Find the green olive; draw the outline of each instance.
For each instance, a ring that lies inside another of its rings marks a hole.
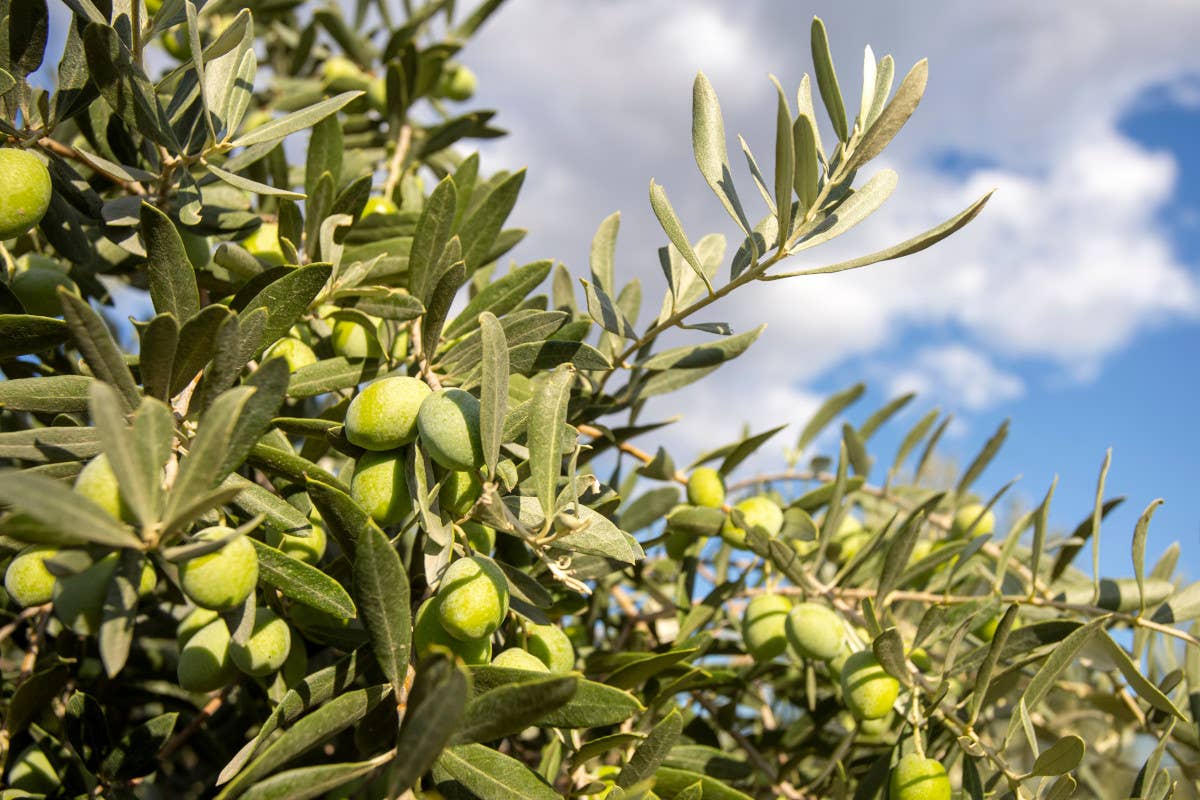
[[[692,471],[688,478],[686,490],[689,503],[697,506],[719,508],[724,503],[725,495],[725,489],[723,481],[718,471],[710,467],[699,467]]]
[[[332,349],[337,355],[350,359],[379,358],[382,352],[376,334],[367,330],[361,323],[347,319],[338,319],[333,322],[330,341]]]
[[[546,664],[536,656],[524,650],[514,647],[505,650],[498,654],[492,661],[492,666],[535,672],[550,672]]]
[[[31,545],[21,550],[9,564],[4,577],[4,586],[10,597],[22,607],[40,605],[48,602],[53,598],[54,590],[57,579],[45,566],[45,560],[58,554],[60,550],[55,547],[39,545]]]
[[[469,513],[482,492],[482,484],[479,475],[473,470],[467,471],[450,471],[444,480],[438,495],[442,509],[460,517]]]
[[[956,512],[953,519],[951,534],[960,537],[965,535],[969,532],[972,537],[994,533],[995,519],[994,515],[990,509],[985,512],[982,504],[975,503],[960,507]]]
[[[27,313],[40,316],[56,317],[62,315],[62,308],[57,289],[63,286],[69,293],[79,296],[79,290],[74,281],[66,274],[60,270],[34,267],[18,273],[13,277],[10,287],[21,303]]]
[[[322,73],[328,88],[338,92],[360,90],[365,89],[370,79],[366,72],[355,62],[343,56],[333,56],[325,60],[322,65]]]
[[[0,240],[11,239],[25,233],[39,223],[49,208],[52,191],[51,178],[45,163],[31,152],[10,147],[0,148],[0,173],[5,179],[5,190],[0,196]]]
[[[249,252],[264,263],[270,266],[280,266],[286,263],[286,258],[279,240],[279,228],[277,223],[264,222],[241,241],[241,245]]]
[[[210,609],[196,608],[182,619],[176,629],[176,642],[181,649],[193,635],[206,626],[220,617],[219,612]]]
[[[796,653],[802,657],[827,662],[831,661],[841,653],[845,635],[844,625],[841,617],[827,606],[812,602],[806,602],[796,605],[788,614],[785,626],[788,641]]]
[[[950,800],[952,794],[950,781],[942,764],[935,759],[924,757],[916,753],[909,753],[900,759],[892,771],[889,786],[889,800]]]
[[[459,640],[472,640],[488,636],[496,630],[507,615],[509,596],[506,577],[494,561],[481,555],[455,560],[443,571],[438,590],[438,618],[446,632]]]
[[[424,400],[433,393],[425,382],[416,378],[404,376],[391,376],[374,381],[357,394],[348,406],[345,416],[345,435],[350,442],[371,451],[392,450],[415,440],[417,436],[417,417]]]
[[[900,685],[898,680],[887,673],[879,663],[871,651],[866,650],[855,653],[846,659],[841,675],[841,682],[844,699],[847,706],[857,719],[864,720],[883,718],[891,710],[899,694]]]
[[[762,528],[770,538],[776,536],[783,527],[783,511],[772,499],[762,495],[757,495],[741,501],[734,506],[744,517],[748,525]],[[721,537],[732,546],[738,548],[745,548],[746,530],[735,525],[731,514],[725,521],[720,532]]]
[[[442,626],[437,614],[437,597],[426,599],[418,609],[414,620],[413,649],[419,659],[427,658],[438,648],[449,651],[468,665],[482,665],[490,662],[492,650],[490,638],[484,637],[479,639],[463,641],[450,636]]]
[[[74,491],[86,497],[101,507],[114,518],[130,521],[135,517],[120,494],[117,478],[105,454],[101,453],[87,463],[76,477]]]
[[[294,373],[300,368],[314,364],[318,359],[311,347],[299,339],[288,336],[280,339],[264,352],[263,361],[276,357],[284,358],[288,366],[289,373]]]
[[[274,529],[268,529],[266,537],[267,543],[291,557],[309,564],[316,564],[321,560],[327,548],[327,535],[323,525],[314,522],[309,535],[305,536],[294,535],[278,531]]]
[[[786,650],[788,640],[785,632],[786,622],[793,603],[783,595],[763,594],[755,597],[748,603],[743,616],[741,630],[747,652],[757,661],[771,661]]]
[[[496,533],[495,529],[473,520],[462,523],[462,528],[466,535],[468,543],[473,551],[485,554],[492,554],[496,544]]]
[[[478,469],[483,463],[482,445],[480,435],[480,404],[478,399],[464,390],[456,388],[444,388],[432,393],[422,402],[417,418],[417,424],[424,449],[435,462],[450,470],[467,470]]]
[[[437,93],[442,97],[456,101],[465,101],[473,95],[477,84],[477,79],[473,72],[465,66],[460,64],[447,65],[438,86]]]
[[[404,455],[402,451],[366,452],[356,461],[351,482],[351,496],[380,525],[387,526],[399,523],[411,513],[413,506],[406,479]]]
[[[528,652],[536,657],[553,673],[566,673],[575,668],[575,652],[571,640],[561,628],[555,625],[529,625],[526,630],[527,635],[525,647]]]
[[[376,195],[369,198],[360,215],[360,219],[373,215],[390,215],[399,213],[399,209],[395,203],[391,198]]]
[[[184,561],[178,567],[179,583],[185,594],[198,606],[215,610],[226,610],[239,606],[254,589],[258,578],[258,562],[256,550],[250,540],[244,536],[239,536],[227,542],[218,550]],[[214,526],[201,531],[192,538],[197,541],[211,541],[223,539],[234,534],[233,528]]]
[[[258,607],[255,611],[255,620],[250,635],[244,644],[240,644],[236,641],[231,641],[229,648],[230,656],[237,667],[245,674],[256,677],[262,677],[278,671],[286,661],[292,645],[292,637],[290,628],[286,622],[267,607]]]
[[[230,654],[231,637],[225,622],[221,619],[216,619],[192,635],[181,649],[177,669],[179,686],[189,692],[210,692],[222,688],[233,680],[236,675],[236,668]]]

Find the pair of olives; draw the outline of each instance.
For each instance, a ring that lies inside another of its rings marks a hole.
[[[574,668],[575,654],[570,639],[559,627],[552,625],[527,625],[524,648],[508,648],[492,659],[492,636],[507,616],[509,603],[508,584],[503,572],[491,559],[481,556],[462,557],[451,563],[442,574],[436,594],[422,603],[414,621],[413,644],[418,658],[425,658],[437,650],[449,651],[464,662],[473,665],[487,664],[531,671],[565,673]]]
[[[289,624],[268,607],[256,607],[252,631],[243,644],[232,638],[227,622],[213,609],[197,608],[182,620],[177,630],[177,640],[180,650],[176,673],[180,687],[192,692],[209,692],[222,688],[234,679],[237,671],[253,677],[264,677],[279,671],[288,660],[293,650],[292,633]]]
[[[436,463],[450,472],[443,485],[442,500],[458,514],[470,509],[481,488],[477,472],[483,461],[479,422],[480,408],[478,399],[462,389],[448,388],[433,391],[421,380],[405,376],[390,376],[373,382],[360,392],[349,405],[345,418],[345,434],[348,441],[367,450],[356,462],[351,482],[351,495],[381,525],[397,524],[412,511],[412,499],[406,479],[402,447],[420,439],[423,448]]]

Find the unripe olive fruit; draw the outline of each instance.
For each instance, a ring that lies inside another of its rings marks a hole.
[[[147,11],[151,14],[155,14],[161,8],[163,0],[146,0],[145,5]]]
[[[692,505],[717,508],[724,504],[725,494],[725,489],[723,481],[718,471],[710,467],[698,467],[689,475],[686,488],[688,501]]]
[[[58,548],[40,545],[31,545],[21,550],[10,562],[4,576],[4,586],[10,597],[23,608],[49,602],[53,597],[56,578],[45,566],[45,560],[54,556],[60,552]]]
[[[950,800],[952,792],[950,782],[945,769],[942,764],[935,759],[924,757],[916,753],[910,753],[901,758],[892,771],[889,784],[889,800]]]
[[[462,526],[470,546],[474,551],[486,554],[492,554],[496,544],[496,530],[476,521],[466,521]]]
[[[56,771],[43,750],[36,745],[31,745],[12,759],[8,774],[8,788],[25,793],[44,795],[54,792],[61,784]]]
[[[241,241],[241,246],[261,261],[270,266],[282,266],[286,261],[279,239],[278,223],[264,222]]]
[[[334,56],[325,60],[322,65],[322,73],[329,88],[338,91],[349,91],[365,89],[370,79],[358,64],[351,60],[341,56]]]
[[[249,676],[260,677],[274,673],[282,667],[288,656],[292,645],[291,631],[286,621],[276,615],[274,611],[266,607],[258,607],[255,611],[255,621],[250,635],[244,644],[240,644],[236,641],[231,641],[229,648],[230,655],[236,667]]]
[[[289,373],[293,373],[303,367],[316,363],[317,356],[310,346],[298,339],[289,336],[281,338],[265,351],[263,358],[265,360],[276,357],[284,358],[288,366]]]
[[[553,673],[566,673],[575,668],[575,652],[571,640],[561,628],[555,625],[528,625],[525,649],[541,661]]]
[[[481,555],[458,559],[449,565],[442,575],[438,591],[438,618],[446,632],[460,640],[477,639],[488,636],[496,630],[507,615],[509,596],[506,577],[494,561]]]
[[[309,564],[316,564],[321,560],[327,548],[328,536],[322,524],[314,523],[308,536],[302,536],[285,533],[272,529],[267,529],[267,543],[291,557]]]
[[[179,61],[186,61],[191,58],[188,29],[186,25],[164,33],[159,39],[165,50]]]
[[[797,605],[788,613],[785,625],[787,639],[795,652],[802,657],[828,662],[837,657],[842,650],[845,634],[844,624],[840,616],[827,606],[812,602],[805,602]]]
[[[741,630],[747,652],[757,661],[770,661],[783,653],[786,649],[788,641],[785,631],[785,622],[792,607],[791,601],[783,595],[762,594],[755,597],[748,603],[743,616]]]
[[[1001,614],[993,614],[985,618],[978,624],[971,629],[973,633],[985,642],[990,642],[994,639],[996,631],[1002,618]],[[1014,619],[1010,630],[1014,630],[1020,626],[1020,620]]]
[[[211,692],[226,686],[236,676],[236,668],[230,654],[231,637],[225,621],[217,618],[191,636],[181,650],[177,667],[178,682],[181,688],[193,692]]]
[[[366,99],[368,107],[381,114],[387,113],[387,91],[386,78],[382,75],[371,79],[366,88]]]
[[[55,615],[69,628],[79,635],[90,636],[98,632],[102,619],[104,602],[120,558],[119,553],[111,552],[79,573],[61,578],[54,586],[53,597]],[[146,597],[157,585],[157,577],[151,562],[143,559],[138,588],[138,597]]]
[[[406,479],[404,457],[402,451],[366,452],[356,462],[351,483],[351,496],[375,521],[384,526],[398,524],[411,513],[413,506]]]
[[[60,270],[34,267],[17,273],[13,278],[10,287],[21,303],[27,313],[42,316],[54,317],[62,315],[62,307],[57,292],[58,287],[63,287],[72,294],[79,295],[78,287],[68,275]]]
[[[210,609],[200,608],[195,608],[181,620],[176,630],[176,642],[181,649],[192,636],[215,620],[220,616],[218,612]]]
[[[932,668],[932,661],[927,651],[922,647],[916,647],[909,651],[908,656],[909,660],[923,673],[928,673]]]
[[[100,506],[115,518],[129,520],[133,518],[132,512],[124,501],[120,494],[117,478],[105,454],[101,453],[87,463],[76,477],[73,489]]]
[[[532,654],[524,650],[515,647],[504,650],[493,659],[492,666],[535,672],[546,672],[550,671],[544,662]]]
[[[332,349],[337,355],[350,359],[379,358],[381,354],[380,346],[376,336],[357,321],[346,319],[338,319],[333,322],[330,341]]]
[[[294,642],[284,663],[279,673],[285,687],[290,688],[296,685],[307,676],[308,664],[308,657],[302,639]]]
[[[376,195],[370,197],[367,201],[360,215],[360,219],[373,215],[382,215],[397,214],[400,210],[391,198],[383,196]]]
[[[476,77],[472,71],[464,65],[457,65],[449,66],[443,74],[438,87],[438,94],[448,99],[458,101],[464,101],[470,98],[474,93],[477,83]]]
[[[258,561],[256,551],[250,540],[242,535],[227,542],[218,550],[182,562],[178,567],[179,583],[185,594],[198,606],[215,610],[226,610],[239,606],[256,587],[258,575]],[[193,537],[196,541],[212,541],[222,539],[233,534],[233,529],[221,526],[214,526],[201,531]]]
[[[951,533],[955,536],[964,536],[970,529],[972,537],[993,533],[995,524],[995,517],[990,509],[984,512],[984,505],[976,503],[966,505],[959,508],[954,515]],[[974,529],[970,528],[974,522]]]
[[[9,147],[0,148],[0,173],[5,179],[5,190],[0,195],[0,240],[10,239],[25,233],[39,223],[48,209],[51,200],[52,186],[49,172],[45,164],[31,152]]]
[[[758,495],[743,500],[735,505],[736,509],[742,513],[748,525],[763,528],[769,537],[775,537],[783,527],[783,512],[775,502],[763,495]],[[746,530],[735,525],[732,514],[725,520],[720,532],[721,537],[733,547],[745,548]]]
[[[458,516],[463,516],[470,512],[482,491],[482,485],[480,477],[474,470],[460,471],[450,471],[445,478],[439,491],[439,501],[442,509],[450,512]]]
[[[424,381],[409,376],[391,376],[374,381],[357,394],[348,406],[345,417],[345,435],[350,442],[371,451],[392,450],[415,440],[417,435],[417,417],[423,401],[433,393]]]
[[[486,665],[491,659],[492,648],[490,638],[486,637],[474,640],[461,641],[449,635],[442,626],[437,613],[437,596],[426,600],[418,609],[414,620],[413,647],[418,659],[426,658],[433,653],[435,648],[443,648],[448,650],[468,665]]]
[[[857,719],[863,720],[883,718],[892,708],[899,694],[900,685],[898,680],[887,673],[879,663],[871,651],[865,650],[854,653],[847,658],[842,670],[841,682],[845,704]]]
[[[432,393],[422,402],[417,418],[418,429],[425,450],[435,462],[448,469],[455,470],[469,470],[479,468],[483,462],[482,446],[480,435],[480,405],[478,399],[464,390],[456,388],[445,388]]]

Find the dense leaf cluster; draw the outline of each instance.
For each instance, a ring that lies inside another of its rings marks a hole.
[[[974,488],[1005,439],[1006,423],[953,479],[932,476],[949,418],[934,410],[913,424],[882,476],[871,440],[912,398],[904,395],[834,436],[825,433],[864,393],[861,385],[834,395],[806,422],[778,474],[745,476],[742,466],[785,428],[747,431],[680,466],[668,451],[645,445],[666,422],[643,420],[646,399],[684,389],[745,352],[761,335],[695,316],[746,283],[856,268],[918,252],[961,229],[984,207],[986,196],[941,225],[875,254],[787,273],[779,262],[847,232],[883,204],[898,180],[888,168],[859,179],[917,108],[928,77],[923,60],[896,83],[893,60],[866,50],[860,112],[849,118],[820,19],[812,24],[814,70],[792,98],[779,84],[773,170],[765,174],[744,140],[740,144],[766,213],[756,222],[735,188],[717,95],[703,74],[694,83],[692,137],[697,166],[740,232],[731,255],[719,233],[692,240],[658,183],[648,198],[668,242],[658,252],[668,291],[647,312],[639,280],[617,284],[617,214],[601,222],[581,285],[551,260],[501,267],[525,232],[509,224],[524,172],[485,174],[470,141],[502,135],[490,110],[464,110],[476,77],[455,58],[500,0],[463,10],[450,0],[314,5],[295,0],[66,0],[58,68],[44,62],[52,15],[44,0],[0,0],[0,161],[11,184],[0,199],[0,370],[0,568],[0,750],[3,797],[426,797],[893,798],[1006,797],[1196,797],[1200,770],[1200,584],[1180,585],[1177,546],[1147,569],[1144,548],[1154,501],[1133,532],[1133,578],[1101,578],[1096,567],[1101,521],[1123,499],[1106,497],[1102,468],[1094,510],[1066,537],[1048,527],[1053,485],[1036,509],[1011,513]],[[118,288],[147,293],[154,313],[129,325],[118,320]],[[836,141],[823,142],[813,97],[814,81]],[[694,339],[663,349],[659,336],[680,329]],[[1091,546],[1091,571],[1073,564]],[[51,92],[29,76],[54,76]]]

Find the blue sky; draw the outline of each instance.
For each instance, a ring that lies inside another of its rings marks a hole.
[[[735,435],[747,419],[758,429],[790,421],[789,440],[822,395],[864,378],[872,386],[853,421],[901,390],[920,389],[919,401],[877,437],[881,458],[889,460],[900,434],[935,404],[957,416],[942,452],[965,463],[1003,418],[1013,418],[1008,444],[978,485],[985,492],[1020,474],[1015,495],[1032,505],[1060,475],[1051,523],[1068,530],[1089,513],[1105,448],[1115,453],[1106,493],[1129,498],[1103,527],[1103,566],[1108,573],[1129,574],[1129,538],[1140,511],[1155,497],[1166,498],[1151,529],[1152,558],[1173,540],[1183,545],[1182,567],[1194,578],[1200,545],[1200,438],[1194,417],[1200,330],[1200,165],[1200,61],[1189,32],[1200,26],[1200,11],[1174,2],[1147,2],[1132,16],[1123,2],[982,4],[826,2],[573,3],[518,0],[503,9],[462,56],[482,75],[479,101],[502,110],[497,121],[514,134],[485,148],[485,167],[530,167],[515,218],[532,229],[516,258],[558,257],[580,273],[596,223],[613,210],[623,211],[617,276],[641,278],[653,308],[663,291],[653,253],[665,240],[647,205],[649,178],[664,184],[691,238],[733,229],[693,166],[689,140],[691,81],[698,70],[707,73],[722,101],[731,148],[742,132],[763,164],[771,162],[775,94],[765,75],[775,73],[790,91],[809,69],[808,22],[814,12],[827,21],[850,116],[856,112],[863,44],[894,55],[901,75],[918,57],[930,56],[930,85],[920,110],[880,164],[899,171],[901,184],[879,217],[828,249],[827,262],[890,244],[949,216],[988,188],[999,190],[982,217],[954,240],[909,260],[851,274],[747,288],[705,318],[729,320],[738,331],[765,320],[768,330],[745,357],[722,374],[651,409],[662,415],[685,413],[668,439],[682,458]],[[738,152],[730,152],[743,201],[762,214]],[[766,469],[783,461],[777,448],[749,466]]]

